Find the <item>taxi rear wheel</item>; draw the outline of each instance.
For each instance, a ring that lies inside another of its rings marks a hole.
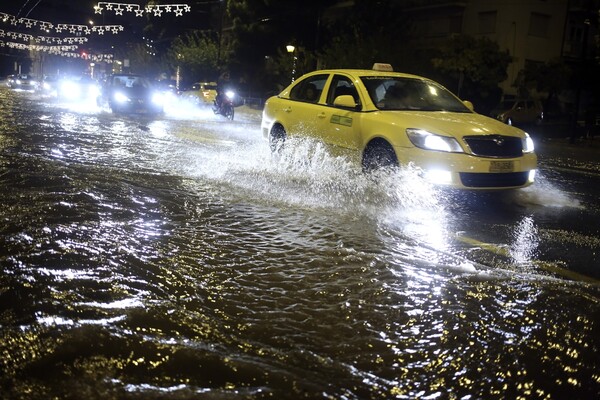
[[[398,161],[395,153],[390,144],[382,140],[383,141],[377,141],[368,145],[363,154],[362,163],[362,168],[364,172],[370,172],[384,168],[392,168],[398,166]]]
[[[282,148],[284,143],[286,139],[286,132],[282,125],[275,125],[271,130],[269,137],[269,145],[272,153],[278,152]]]

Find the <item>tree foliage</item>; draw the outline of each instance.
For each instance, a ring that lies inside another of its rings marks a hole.
[[[438,50],[438,55],[432,59],[433,66],[442,74],[444,83],[461,97],[470,99],[477,105],[480,112],[486,112],[498,101],[501,93],[498,84],[507,79],[507,70],[512,58],[507,51],[501,51],[497,43],[486,37],[475,37],[467,35],[457,35],[449,39],[447,43]]]
[[[320,54],[322,65],[328,68],[371,68],[374,62],[383,62],[390,63],[398,69],[406,70],[407,60],[412,59],[407,55],[411,52],[406,40],[407,33],[410,29],[410,23],[390,0],[356,0],[353,6],[347,9],[339,18],[332,21],[326,28],[326,36],[331,39],[324,45]]]
[[[226,64],[229,57],[229,46],[227,42],[223,41],[219,42],[219,38],[209,32],[197,31],[191,31],[182,36],[176,38],[173,42],[168,52],[168,56],[170,64],[173,70],[180,66],[182,75],[188,78],[186,80],[215,80],[219,74],[222,63]]]
[[[572,69],[559,58],[543,63],[530,63],[526,64],[525,68],[519,72],[517,79],[514,85],[518,88],[518,91],[521,96],[529,96],[531,91],[543,92],[547,94],[548,99],[564,89],[568,88],[572,75]]]
[[[131,72],[140,74],[151,77],[156,77],[166,69],[166,63],[164,58],[150,50],[143,44],[139,43],[133,45],[131,49],[128,50],[127,56],[129,60]]]

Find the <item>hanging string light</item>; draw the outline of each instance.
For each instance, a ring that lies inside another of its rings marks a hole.
[[[113,54],[91,54],[85,53],[81,54],[73,51],[78,49],[78,45],[66,45],[56,46],[40,45],[11,42],[7,42],[0,40],[0,48],[8,47],[13,49],[44,52],[53,55],[71,58],[80,58],[96,62],[113,62]]]
[[[70,44],[78,43],[82,44],[88,41],[88,37],[62,37],[36,36],[29,34],[7,31],[0,29],[0,38],[6,37],[13,40],[21,40],[29,42],[34,41],[37,43],[42,43],[55,44],[60,45],[65,43]]]
[[[110,32],[116,34],[124,30],[123,25],[104,25],[91,27],[87,25],[71,24],[54,24],[50,22],[37,20],[28,18],[18,18],[12,15],[0,12],[0,22],[8,23],[13,26],[23,25],[27,28],[31,28],[36,27],[43,31],[48,32],[54,30],[57,34],[66,31],[72,34],[76,34],[76,33],[88,35],[95,33],[102,35],[105,33]]]
[[[115,15],[122,16],[124,12],[135,13],[135,17],[142,17],[144,13],[153,15],[158,17],[162,16],[163,12],[169,13],[173,13],[177,16],[182,16],[184,12],[191,12],[191,7],[186,4],[172,4],[160,5],[150,4],[143,7],[136,4],[105,2],[98,2],[94,9],[96,14],[102,14],[103,10],[114,12]]]

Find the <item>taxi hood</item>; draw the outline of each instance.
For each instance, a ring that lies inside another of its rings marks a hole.
[[[466,136],[481,135],[502,135],[523,138],[527,135],[521,130],[512,126],[507,125],[495,119],[476,113],[437,112],[417,111],[388,111],[382,113],[393,119],[395,124],[407,128],[411,128],[422,129],[430,132],[436,134],[458,138]]]

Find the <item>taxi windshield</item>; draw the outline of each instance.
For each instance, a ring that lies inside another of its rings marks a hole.
[[[460,112],[470,113],[471,111],[457,98],[444,88],[430,81],[410,78],[396,77],[375,77],[367,76],[361,78],[373,102],[378,109],[383,110],[437,111]]]

